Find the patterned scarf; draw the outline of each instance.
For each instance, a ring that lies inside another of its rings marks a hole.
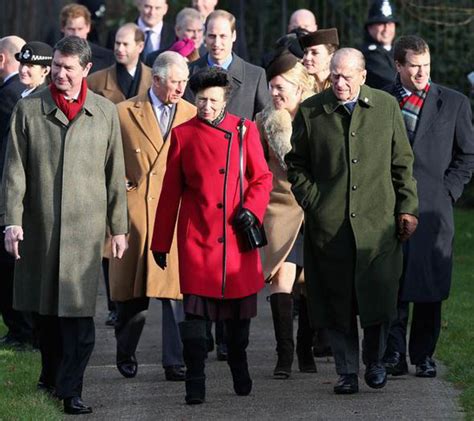
[[[420,113],[430,88],[430,79],[422,90],[415,91],[410,94],[406,92],[402,85],[399,74],[397,76],[395,87],[395,93],[403,115],[408,136],[411,143],[412,143],[415,136]]]
[[[85,77],[82,81],[81,89],[79,95],[77,99],[70,102],[65,98],[63,92],[59,91],[54,83],[51,83],[49,87],[52,97],[58,107],[65,115],[69,121],[73,120],[83,107],[86,98],[87,92],[87,85]]]

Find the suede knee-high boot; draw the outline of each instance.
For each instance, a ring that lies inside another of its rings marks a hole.
[[[277,352],[278,358],[276,366],[274,370],[274,377],[282,379],[290,377],[294,354],[293,323],[293,299],[291,294],[285,293],[275,293],[270,296],[270,300],[273,320],[276,340],[277,344]]]
[[[187,404],[200,404],[204,402],[205,398],[205,360],[207,356],[207,346],[206,320],[188,320],[179,323],[180,332],[183,345],[183,357],[186,367],[186,376],[185,381],[186,393],[185,400]]]
[[[249,337],[250,319],[245,319],[241,320],[225,320],[225,326],[227,337],[228,356],[227,361],[230,368],[233,380],[234,390],[237,395],[244,396],[249,395],[252,389],[252,381],[249,374],[246,349],[249,342]]]
[[[298,326],[296,342],[296,351],[298,362],[298,367],[301,372],[313,373],[317,372],[316,363],[315,365],[312,349],[314,330],[310,324],[306,298],[304,295],[300,295],[298,318]]]

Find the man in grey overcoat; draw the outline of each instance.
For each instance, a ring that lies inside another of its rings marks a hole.
[[[386,88],[399,102],[415,158],[414,165],[414,176],[417,182],[419,198],[419,223],[417,231],[404,247],[405,269],[400,287],[397,319],[391,326],[386,354],[384,359],[388,373],[395,375],[408,374],[406,355],[407,343],[406,339],[409,314],[409,302],[413,303],[409,345],[410,360],[416,367],[416,377],[436,377],[436,365],[433,357],[441,327],[441,303],[448,298],[451,282],[454,232],[453,205],[459,198],[470,179],[474,166],[474,135],[471,109],[468,98],[457,92],[430,81],[430,52],[428,44],[418,36],[405,36],[398,39],[394,47],[395,61],[398,73],[396,83]]]
[[[114,257],[121,258],[127,246],[126,234],[128,230],[124,164],[120,127],[115,106],[109,101],[88,90],[85,79],[91,66],[91,52],[86,40],[71,35],[62,39],[55,45],[52,66],[52,83],[48,88],[20,100],[13,113],[4,169],[0,207],[1,225],[5,225],[5,249],[16,258],[14,281],[14,307],[19,310],[37,313],[39,322],[39,337],[42,367],[38,388],[63,399],[65,412],[71,414],[83,414],[93,411],[81,399],[84,372],[94,345],[94,316],[98,282],[101,269],[102,249],[107,224],[112,234],[112,252]]]
[[[402,116],[395,100],[387,94],[364,85],[366,74],[362,52],[351,48],[342,48],[335,53],[330,64],[332,87],[302,102],[293,124],[292,149],[286,156],[289,180],[296,199],[305,212],[304,255],[306,283],[310,315],[315,328],[327,328],[339,378],[334,390],[336,394],[358,393],[359,348],[357,322],[357,313],[364,332],[363,360],[366,366],[365,379],[368,387],[383,388],[387,378],[382,361],[390,322],[396,315],[397,291],[402,269],[402,257],[401,242],[407,239],[416,228],[418,203],[415,182],[412,176],[413,155],[404,129]]]

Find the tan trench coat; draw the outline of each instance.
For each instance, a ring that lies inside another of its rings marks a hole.
[[[94,316],[98,283],[101,270],[102,247],[107,221],[113,235],[128,233],[124,162],[119,123],[115,105],[89,90],[82,110],[71,123],[56,105],[48,88],[20,100],[14,111],[6,156],[6,162],[3,180],[0,211],[2,225],[21,225],[24,231],[24,241],[20,242],[19,249],[21,259],[16,262],[14,285],[14,305],[16,309],[63,317],[89,317]]]
[[[303,222],[304,212],[297,203],[291,191],[291,186],[287,179],[284,155],[291,150],[291,143],[292,123],[290,114],[285,110],[275,110],[271,104],[257,114],[256,120],[269,168],[273,175],[273,187],[270,197],[270,201],[264,219],[264,225],[267,236],[268,245],[261,249],[261,253],[264,275],[266,280],[271,280],[287,257],[294,244]]]
[[[115,105],[127,99],[120,89],[118,85],[117,79],[116,64],[115,64],[107,68],[94,73],[88,76],[87,81],[89,89],[113,102]],[[141,68],[141,78],[138,89],[137,96],[145,94],[152,85],[152,76],[151,69],[140,62]]]
[[[127,183],[127,192],[130,223],[129,248],[122,260],[113,259],[110,263],[110,278],[111,296],[114,301],[124,301],[139,297],[153,297],[175,299],[181,299],[176,241],[173,241],[173,246],[168,257],[168,265],[165,272],[156,265],[150,247],[154,225],[156,209],[162,186],[169,146],[169,137],[164,141],[148,95],[148,93],[118,104],[118,109],[123,141]],[[177,105],[172,128],[196,116],[196,107],[182,99]]]

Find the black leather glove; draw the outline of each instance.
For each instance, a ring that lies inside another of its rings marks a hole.
[[[167,266],[166,258],[167,254],[162,252],[153,252],[153,255],[156,263],[163,271]]]
[[[233,225],[236,230],[241,232],[245,231],[251,226],[255,223],[256,219],[255,215],[250,211],[248,209],[242,208],[236,215],[233,221]]]

